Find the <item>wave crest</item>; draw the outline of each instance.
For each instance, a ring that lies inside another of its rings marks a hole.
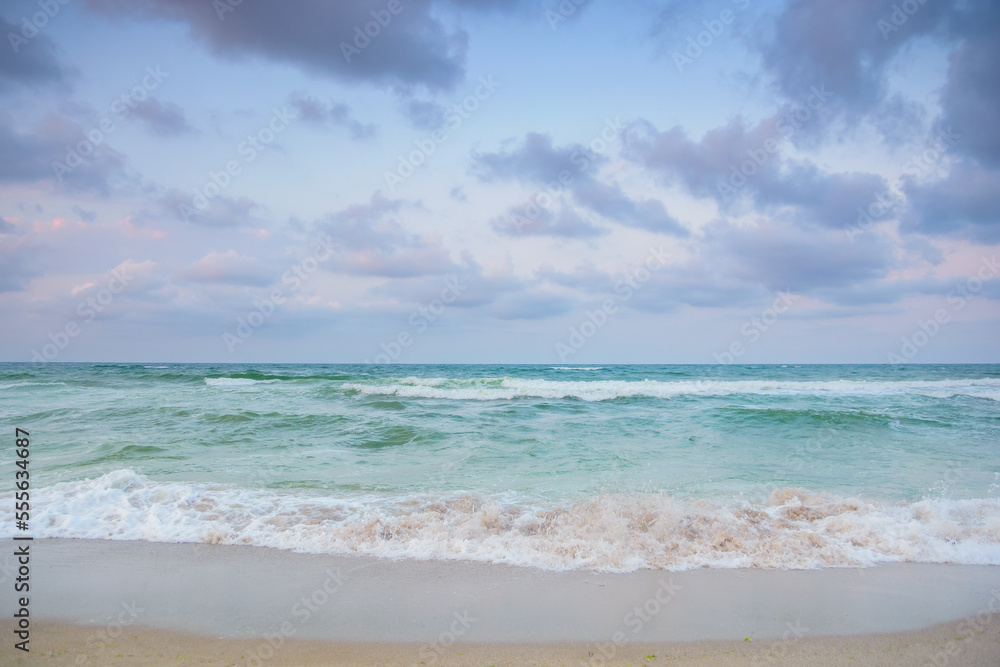
[[[589,401],[598,401],[639,397],[670,399],[685,396],[722,396],[740,394],[790,395],[840,395],[873,396],[912,394],[940,398],[967,396],[1000,401],[1000,379],[977,379],[926,381],[861,381],[845,380],[811,381],[757,380],[727,381],[720,380],[664,381],[649,380],[635,381],[607,380],[581,381],[556,381],[541,379],[522,379],[509,377],[464,379],[407,377],[361,383],[344,383],[341,389],[367,395],[390,395],[402,397],[460,400],[509,400],[519,398],[563,399],[574,398]]]

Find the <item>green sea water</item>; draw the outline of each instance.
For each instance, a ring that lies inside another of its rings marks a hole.
[[[331,553],[368,553],[389,557],[472,559],[555,569],[578,567],[615,570],[643,568],[857,566],[892,560],[1000,563],[1000,366],[554,366],[423,365],[0,364],[0,416],[12,440],[15,426],[31,432],[31,471],[35,502],[32,529],[40,536],[238,543]],[[14,487],[13,456],[0,461],[0,484],[9,497]],[[10,517],[3,518],[0,535],[15,533]]]

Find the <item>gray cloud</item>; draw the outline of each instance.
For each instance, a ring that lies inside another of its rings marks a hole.
[[[598,165],[608,162],[606,157],[596,155],[583,145],[575,144],[562,148],[555,148],[550,137],[544,134],[528,132],[521,146],[512,150],[504,150],[493,153],[473,153],[473,172],[481,181],[514,180],[530,184],[544,183],[557,180],[561,171],[567,171],[574,175],[594,165]]]
[[[852,244],[842,231],[804,225],[798,226],[768,222],[752,227],[739,227],[720,223],[707,231],[705,247],[701,250],[703,261],[736,278],[761,285],[771,291],[786,290],[802,293],[825,287],[842,287],[884,277],[894,264],[892,249],[883,239],[871,238],[865,243]]]
[[[627,225],[685,238],[690,233],[676,219],[669,215],[661,200],[649,199],[633,200],[626,195],[617,184],[607,184],[589,180],[573,187],[574,198],[581,204],[608,219],[615,220]]]
[[[177,104],[170,102],[163,102],[153,96],[136,103],[132,113],[143,122],[150,131],[161,136],[176,136],[194,131],[187,121],[183,109]]]
[[[414,100],[409,100],[403,104],[402,110],[404,115],[416,129],[433,130],[442,127],[445,121],[445,108],[438,104],[430,101]]]
[[[571,238],[590,238],[608,234],[607,230],[598,227],[582,217],[578,212],[565,204],[559,207],[558,212],[554,213],[548,209],[530,204],[525,207],[510,207],[505,215],[491,221],[491,226],[499,233],[510,237],[529,236],[545,236]]]
[[[86,137],[85,128],[64,116],[53,114],[45,116],[38,125],[28,130],[17,129],[9,116],[0,114],[0,155],[4,156],[0,163],[0,182],[17,183],[48,182],[54,187],[72,192],[89,192],[107,196],[113,191],[134,187],[138,181],[129,170],[126,157],[103,143],[95,146]]]
[[[948,15],[948,3],[924,2],[913,15],[901,14],[904,21],[897,29],[891,19],[899,0],[845,0],[820,4],[809,0],[791,0],[773,22],[773,31],[760,31],[756,35],[769,34],[767,38],[755,37],[751,43],[760,51],[764,65],[773,75],[778,90],[789,100],[798,100],[807,94],[812,86],[825,85],[837,95],[830,104],[850,113],[871,110],[886,95],[886,66],[890,59],[911,40],[942,29],[942,19]],[[890,28],[886,28],[880,21],[887,21]]]
[[[86,209],[74,204],[71,210],[78,215],[80,219],[85,222],[93,222],[97,219],[97,215],[96,211]]]
[[[0,50],[0,93],[19,87],[33,87],[45,85],[64,85],[68,83],[70,72],[57,57],[55,44],[46,34],[36,34],[24,43],[19,42],[23,26],[15,25],[0,16],[0,35],[5,43]],[[10,35],[16,36],[12,43]]]
[[[826,173],[809,161],[794,161],[782,158],[780,148],[783,136],[781,120],[777,115],[749,128],[739,119],[707,132],[700,141],[692,141],[680,127],[660,132],[646,122],[635,122],[625,133],[626,157],[661,175],[666,182],[683,184],[693,195],[713,198],[724,211],[748,201],[760,211],[774,214],[787,207],[793,207],[795,218],[813,221],[829,227],[841,228],[857,218],[857,207],[870,204],[877,193],[889,188],[884,178],[874,174],[854,172]]]
[[[192,195],[176,189],[170,189],[153,199],[151,209],[143,209],[135,213],[134,219],[137,224],[143,224],[149,219],[172,220],[180,220],[198,226],[221,228],[238,227],[261,223],[260,215],[264,208],[257,202],[245,196],[233,197],[221,194],[207,200],[206,205],[199,209],[194,207]]]
[[[966,159],[953,166],[948,175],[943,179],[925,184],[909,179],[905,181],[904,190],[907,194],[908,206],[903,218],[904,229],[932,235],[945,234],[968,238],[987,243],[1000,242],[1000,170],[985,169],[973,161]]]
[[[481,181],[513,180],[554,190],[568,190],[577,204],[605,218],[626,225],[682,237],[689,232],[669,214],[661,201],[652,199],[633,200],[616,184],[610,184],[595,180],[590,167],[607,163],[608,157],[596,154],[578,143],[557,149],[547,135],[527,133],[521,146],[492,153],[474,152],[472,171]],[[567,236],[594,236],[599,230],[566,212],[554,216],[550,213],[529,217],[530,225],[517,218],[512,223],[509,217],[493,224],[497,230],[512,236],[521,233]],[[523,218],[524,212],[534,204],[543,209],[540,199],[554,195],[539,192],[520,213],[517,208],[509,209],[508,216],[516,214]]]
[[[300,92],[296,92],[291,95],[289,99],[290,104],[295,108],[297,118],[305,122],[317,125],[324,125],[328,124],[347,128],[352,138],[356,140],[370,139],[377,134],[377,126],[373,124],[364,124],[353,118],[351,109],[347,104],[336,102],[326,103]]]
[[[995,3],[988,3],[976,22],[968,28],[972,33],[962,46],[950,54],[947,80],[941,95],[943,112],[941,123],[946,126],[952,126],[968,139],[961,147],[977,159],[995,166],[1000,166],[1000,125],[997,121],[997,112],[1000,107],[1000,77],[997,73],[1000,66],[1000,7]]]
[[[0,293],[25,290],[32,278],[44,274],[48,269],[48,264],[43,255],[43,246],[29,234],[21,232],[17,226],[0,217]]]
[[[232,59],[255,57],[292,64],[308,72],[348,80],[366,81],[387,85],[421,85],[433,90],[452,89],[463,78],[468,36],[462,29],[449,32],[433,14],[434,3],[429,0],[408,0],[383,28],[375,23],[378,32],[373,38],[364,34],[365,25],[374,22],[371,12],[383,12],[386,8],[385,0],[361,0],[357,2],[328,2],[321,0],[306,0],[294,3],[243,3],[220,15],[213,4],[191,0],[85,0],[88,9],[105,15],[178,21],[187,24],[193,36],[218,55]],[[507,3],[493,2],[483,3],[463,2],[466,7],[497,7]],[[350,47],[346,55],[342,43]]]
[[[561,295],[549,294],[538,290],[521,293],[505,295],[492,304],[487,311],[490,316],[504,320],[540,320],[570,312],[580,303],[576,300]]]
[[[376,193],[367,204],[353,205],[330,215],[318,225],[319,229],[328,234],[339,247],[327,265],[330,270],[351,274],[391,277],[408,277],[445,274],[461,269],[452,260],[450,254],[438,239],[428,239],[406,232],[396,215],[404,205],[403,200],[389,200]]]
[[[851,244],[844,232],[811,225],[789,225],[767,220],[754,226],[739,226],[720,220],[707,226],[703,235],[686,242],[686,256],[650,272],[649,282],[632,291],[627,307],[648,312],[667,312],[682,306],[721,308],[757,304],[780,290],[840,303],[859,303],[870,288],[897,266],[893,246],[880,237],[867,238],[865,244]],[[537,278],[581,292],[585,301],[614,295],[617,288],[625,289],[624,275],[630,275],[629,267],[624,267],[620,275],[612,275],[585,264],[570,273],[562,273],[543,266]],[[895,290],[889,298],[898,300],[907,290]]]
[[[629,125],[623,135],[626,157],[658,172],[669,183],[683,183],[695,196],[720,197],[718,182],[727,180],[754,151],[762,150],[769,139],[777,145],[785,138],[777,117],[770,117],[749,129],[741,118],[732,119],[726,126],[710,130],[697,142],[690,139],[684,129],[679,126],[661,132],[647,122],[640,120]],[[755,179],[763,173],[778,173],[777,158],[769,153],[763,165],[756,168]]]

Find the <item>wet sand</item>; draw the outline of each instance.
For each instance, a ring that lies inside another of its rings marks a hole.
[[[439,664],[582,664],[902,664],[1000,665],[1000,587],[1000,567],[893,563],[875,568],[798,571],[750,570],[643,571],[623,574],[556,572],[456,561],[391,561],[372,558],[301,554],[253,547],[84,540],[37,540],[32,543],[30,657],[13,649],[13,590],[9,560],[0,559],[2,631],[0,664]],[[3,554],[14,553],[11,541],[2,540]]]

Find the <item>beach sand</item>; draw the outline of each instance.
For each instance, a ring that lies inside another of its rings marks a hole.
[[[735,664],[839,665],[1000,665],[1000,600],[1000,567],[893,563],[875,568],[796,571],[752,570],[639,571],[631,573],[555,572],[467,562],[410,561],[304,554],[254,547],[85,540],[35,540],[31,550],[31,655],[14,650],[11,557],[0,558],[3,579],[0,596],[0,664],[185,664],[580,665]],[[3,539],[0,553],[13,554],[13,542]]]

